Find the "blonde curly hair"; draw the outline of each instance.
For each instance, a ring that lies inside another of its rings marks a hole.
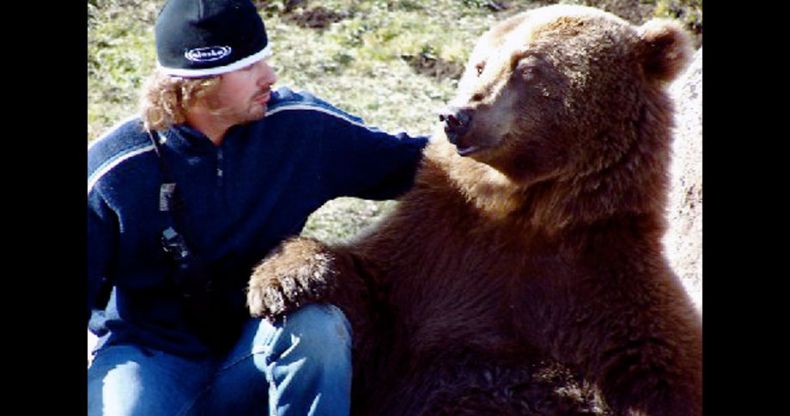
[[[202,98],[211,94],[219,84],[220,76],[197,78],[186,78],[168,75],[157,70],[146,80],[140,98],[140,112],[146,129],[160,131],[165,130],[173,125],[185,122],[187,110]]]

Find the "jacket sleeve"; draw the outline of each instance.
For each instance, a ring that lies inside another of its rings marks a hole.
[[[95,331],[90,325],[93,313],[101,314],[106,306],[111,292],[113,280],[111,273],[117,247],[118,235],[118,222],[115,213],[107,204],[101,196],[98,191],[94,190],[88,193],[87,221],[88,289],[86,326]]]
[[[324,165],[321,171],[327,182],[337,196],[350,196],[375,200],[393,199],[410,189],[413,184],[416,171],[422,158],[424,148],[428,142],[428,136],[411,136],[405,133],[391,134],[365,126],[361,120],[331,117],[327,116],[324,129]]]

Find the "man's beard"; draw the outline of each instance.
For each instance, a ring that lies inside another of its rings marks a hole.
[[[228,108],[221,108],[213,111],[214,115],[220,117],[229,124],[232,125],[244,124],[262,119],[265,115],[268,108],[266,104],[261,104],[253,101],[246,109],[240,111]]]

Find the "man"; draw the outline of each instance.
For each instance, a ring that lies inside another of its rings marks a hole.
[[[121,123],[91,145],[88,152],[88,327],[99,339],[88,374],[89,415],[167,415],[200,414],[343,415],[349,412],[351,374],[350,327],[343,313],[333,305],[308,305],[277,323],[249,318],[245,308],[245,289],[251,269],[279,242],[300,232],[308,216],[325,202],[339,196],[383,199],[396,197],[410,187],[427,138],[388,134],[365,126],[362,121],[306,93],[271,89],[277,78],[265,60],[271,53],[263,22],[250,0],[170,0],[163,8],[155,24],[158,68],[142,94],[142,116]]]

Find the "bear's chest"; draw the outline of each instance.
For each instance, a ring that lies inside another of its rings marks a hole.
[[[568,268],[563,259],[550,252],[528,253],[524,245],[496,239],[496,235],[471,235],[458,232],[452,252],[445,250],[425,251],[426,257],[413,260],[425,266],[408,274],[401,274],[392,282],[390,303],[396,324],[410,349],[418,350],[452,346],[456,348],[472,347],[477,350],[493,351],[512,348],[518,341],[513,328],[514,322],[521,322],[530,310],[523,305],[529,297],[537,298],[547,296],[549,291],[556,290],[554,277],[566,274]],[[531,292],[525,298],[525,289]]]

